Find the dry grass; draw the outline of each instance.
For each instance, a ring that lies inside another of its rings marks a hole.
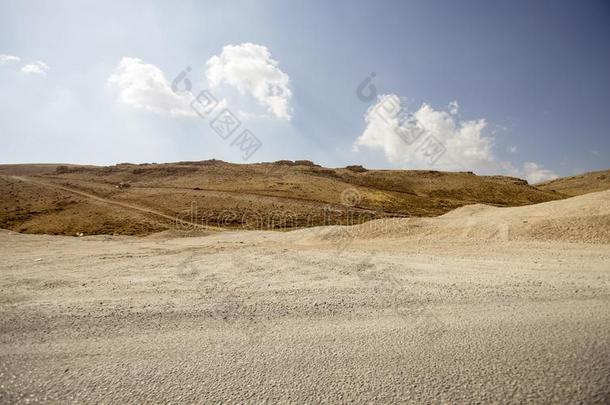
[[[0,227],[26,233],[46,233],[72,235],[76,233],[144,235],[170,229],[174,226],[170,218],[177,216],[188,222],[224,228],[293,228],[322,225],[357,223],[385,217],[428,217],[441,215],[455,208],[476,203],[498,206],[519,206],[565,198],[564,194],[534,187],[519,179],[500,176],[478,176],[468,172],[409,171],[397,170],[367,170],[359,166],[335,169],[321,167],[307,161],[248,164],[232,164],[210,159],[206,161],[163,164],[121,164],[107,167],[68,165],[0,165],[0,188],[1,198]],[[354,189],[359,197],[354,206],[346,206],[341,199],[342,191]],[[119,183],[130,186],[119,188]]]
[[[539,184],[536,186],[540,189],[553,192],[554,191],[567,195],[572,196],[580,195],[588,193],[606,190],[610,189],[610,170],[606,170],[604,171],[598,171],[562,178]]]

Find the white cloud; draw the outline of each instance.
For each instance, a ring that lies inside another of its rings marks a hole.
[[[380,96],[377,104],[369,109],[365,116],[367,125],[361,136],[357,138],[355,145],[356,149],[361,146],[376,149],[382,149],[389,162],[408,165],[415,168],[427,168],[431,166],[423,149],[419,148],[427,139],[437,140],[446,147],[445,153],[434,163],[437,167],[447,170],[457,169],[461,167],[487,167],[494,161],[491,152],[491,138],[483,136],[483,131],[488,123],[484,120],[461,121],[448,112],[434,110],[429,104],[424,104],[416,111],[411,113],[404,109],[403,103],[397,95],[392,94]]]
[[[192,116],[196,114],[189,105],[193,95],[187,92],[181,93],[175,93],[161,70],[154,65],[145,63],[137,58],[123,57],[113,73],[108,79],[107,83],[118,90],[119,101],[129,106],[157,113],[164,113],[176,116]]]
[[[35,74],[39,75],[46,76],[46,74],[49,69],[49,67],[45,62],[41,61],[37,61],[26,65],[21,68],[21,71],[26,74]]]
[[[480,174],[506,174],[525,178],[531,182],[538,182],[556,177],[555,173],[533,162],[526,162],[521,170],[515,167],[512,163],[498,160],[493,152],[493,138],[486,134],[487,123],[486,119],[468,120],[460,120],[457,116],[457,101],[449,105],[450,111],[438,111],[424,103],[417,111],[409,112],[400,98],[394,94],[379,96],[377,104],[371,107],[365,114],[366,128],[354,143],[355,150],[364,147],[383,151],[386,158],[389,162],[406,166],[410,168],[434,168],[440,170],[460,170],[475,171]]]
[[[450,102],[448,106],[449,112],[452,115],[457,115],[459,111],[459,105],[456,99],[455,101]]]
[[[534,184],[558,178],[558,175],[552,171],[544,168],[538,164],[534,162],[525,162],[523,166],[522,172],[524,177],[530,184]]]
[[[280,70],[278,61],[272,59],[269,50],[264,46],[248,43],[238,45],[228,45],[224,47],[220,55],[211,57],[206,64],[206,76],[212,88],[225,84],[235,88],[242,94],[249,94],[273,116],[283,119],[290,120],[292,111],[290,104],[292,93],[289,87],[290,80],[288,75]]]
[[[517,153],[518,151],[518,147],[516,146],[511,146],[507,149],[509,153]]]
[[[20,57],[12,55],[4,54],[0,54],[0,65],[3,65],[12,63],[16,63],[20,61],[21,59]]]
[[[49,69],[49,65],[42,61],[37,61],[23,65],[20,69],[22,73],[30,75],[35,75],[46,76]],[[9,66],[14,65],[20,62],[21,58],[19,56],[4,54],[0,54],[0,66],[5,65]]]
[[[290,78],[278,68],[278,62],[272,59],[268,50],[263,46],[246,43],[238,46],[229,45],[224,47],[222,53],[209,59],[206,65],[206,75],[210,88],[214,89],[213,93],[218,102],[214,110],[226,107],[228,102],[218,87],[223,84],[233,87],[241,94],[249,94],[254,98],[250,100],[251,107],[259,104],[265,107],[266,112],[244,111],[235,108],[236,115],[244,119],[266,117],[272,116],[289,120],[291,110],[289,104],[292,94],[288,86]],[[175,116],[196,116],[195,111],[189,106],[195,95],[189,91],[174,92],[169,81],[165,77],[162,70],[154,65],[145,63],[138,58],[124,57],[107,80],[108,85],[118,90],[118,98],[123,104],[161,114],[169,114]]]

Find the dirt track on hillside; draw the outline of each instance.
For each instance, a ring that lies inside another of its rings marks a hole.
[[[14,180],[31,183],[45,187],[61,190],[84,197],[91,200],[105,204],[137,211],[141,213],[148,214],[167,220],[171,223],[179,222],[184,226],[189,226],[206,230],[221,229],[187,221],[174,215],[168,215],[152,209],[136,205],[101,197],[96,195],[79,190],[72,187],[68,187],[41,180],[19,176],[9,176]]]
[[[72,235],[82,232],[86,235],[109,234],[143,236],[171,229],[174,218],[178,216],[203,219],[199,225],[235,229],[253,229],[252,217],[272,218],[280,212],[289,223],[273,224],[273,230],[304,228],[312,226],[353,224],[386,217],[423,217],[438,216],[462,205],[481,203],[497,206],[518,206],[565,198],[563,194],[537,189],[521,179],[498,176],[480,176],[465,172],[457,173],[432,171],[370,170],[361,167],[339,168],[324,168],[309,162],[283,162],[250,164],[234,164],[212,160],[208,161],[159,164],[123,164],[101,167],[70,165],[0,165],[0,227],[22,233]]]

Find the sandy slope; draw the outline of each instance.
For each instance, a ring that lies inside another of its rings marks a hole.
[[[194,238],[93,236],[81,238],[0,233],[0,403],[24,401],[106,403],[141,402],[311,402],[472,402],[601,403],[610,401],[610,244],[607,239],[608,193],[598,193],[566,200],[519,208],[465,207],[439,218],[380,221],[378,225],[316,228],[286,233],[262,232],[225,232]]]
[[[547,241],[610,244],[610,191],[603,191],[567,199],[520,207],[494,207],[478,204],[462,207],[439,217],[431,218],[399,218],[381,219],[350,227],[338,226],[313,228],[300,230],[288,234],[283,238],[296,243],[308,245],[325,245],[329,242],[345,243],[365,249],[375,249],[377,245],[386,248],[396,245],[400,246],[409,243],[433,243],[459,242],[467,246],[485,244],[492,241],[498,242],[513,241]]]

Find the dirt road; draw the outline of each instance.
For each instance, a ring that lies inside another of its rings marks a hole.
[[[471,243],[404,243],[366,242],[345,245],[302,243],[281,233],[227,233],[197,238],[140,238],[95,236],[82,238],[24,235],[0,231],[0,402],[90,403],[323,402],[471,402],[602,403],[610,399],[610,250],[607,245],[533,242]]]
[[[31,183],[41,186],[62,190],[92,200],[113,206],[120,207],[146,214],[151,214],[162,219],[171,221],[170,223],[196,228],[203,230],[211,230],[222,231],[221,228],[204,225],[186,220],[174,215],[169,215],[146,207],[105,198],[71,187],[59,185],[48,181],[20,176],[9,176],[14,180]]]

